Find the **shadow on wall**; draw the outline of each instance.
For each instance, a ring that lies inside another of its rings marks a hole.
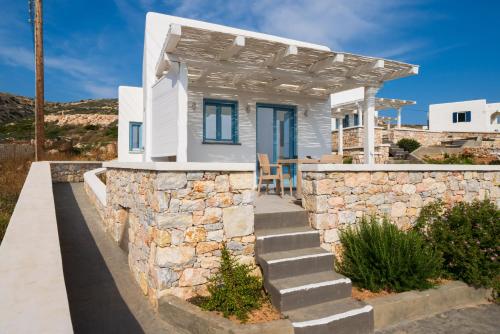
[[[72,322],[75,333],[143,333],[143,330],[129,309],[119,292],[115,282],[102,256],[86,223],[69,183],[54,184],[54,196],[63,264],[63,268]]]

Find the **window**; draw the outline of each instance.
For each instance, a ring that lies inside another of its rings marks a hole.
[[[238,144],[238,123],[237,102],[220,100],[204,99],[204,112],[203,135],[203,139],[204,143],[227,143]]]
[[[345,128],[349,127],[349,115],[345,115],[344,119],[343,120],[343,127]]]
[[[465,111],[463,112],[453,112],[452,117],[453,124],[454,123],[471,122],[471,111]]]
[[[132,153],[134,151],[141,152],[143,148],[142,147],[142,123],[138,122],[130,122],[129,125],[129,149]]]
[[[358,126],[360,125],[359,122],[359,114],[354,114],[354,126]]]

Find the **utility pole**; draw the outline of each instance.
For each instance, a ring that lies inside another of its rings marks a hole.
[[[39,161],[43,159],[44,147],[44,74],[43,49],[43,31],[42,24],[43,26],[42,9],[42,0],[35,0],[35,19],[34,26],[35,52],[35,74],[36,86],[35,109],[35,160]]]

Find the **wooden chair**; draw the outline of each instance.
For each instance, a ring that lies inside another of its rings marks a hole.
[[[289,183],[290,196],[293,196],[292,188],[293,184],[293,179],[292,172],[291,167],[292,169],[292,164],[282,164],[281,166],[281,170],[282,178],[281,182],[283,182],[283,180],[287,179]],[[285,173],[284,170],[284,166],[287,166],[288,172],[289,173]],[[283,187],[284,189],[284,186]]]
[[[270,164],[269,159],[267,154],[262,154],[258,153],[259,171],[258,196],[260,192],[263,181],[268,181],[266,184],[266,195],[268,192],[269,186],[269,181],[273,182],[276,180],[276,189],[278,188],[278,181],[281,187],[281,196],[283,196],[284,191],[282,173],[282,167],[278,164]],[[272,168],[276,166],[276,174],[272,174]]]
[[[343,156],[339,155],[327,154],[324,155],[323,154],[320,160],[320,163],[325,163],[338,164],[342,164],[343,160]]]

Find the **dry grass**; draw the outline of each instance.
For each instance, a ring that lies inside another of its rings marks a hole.
[[[9,221],[22,188],[31,164],[31,161],[23,159],[11,159],[9,160],[0,162],[0,242],[1,242],[6,231],[7,227]]]
[[[14,157],[8,160],[0,161],[0,244],[3,239],[6,229],[29,170],[32,161],[29,159],[23,159]],[[91,156],[63,153],[50,154],[45,157],[47,161],[78,161],[93,160],[102,161],[115,159],[117,157],[96,149]]]

